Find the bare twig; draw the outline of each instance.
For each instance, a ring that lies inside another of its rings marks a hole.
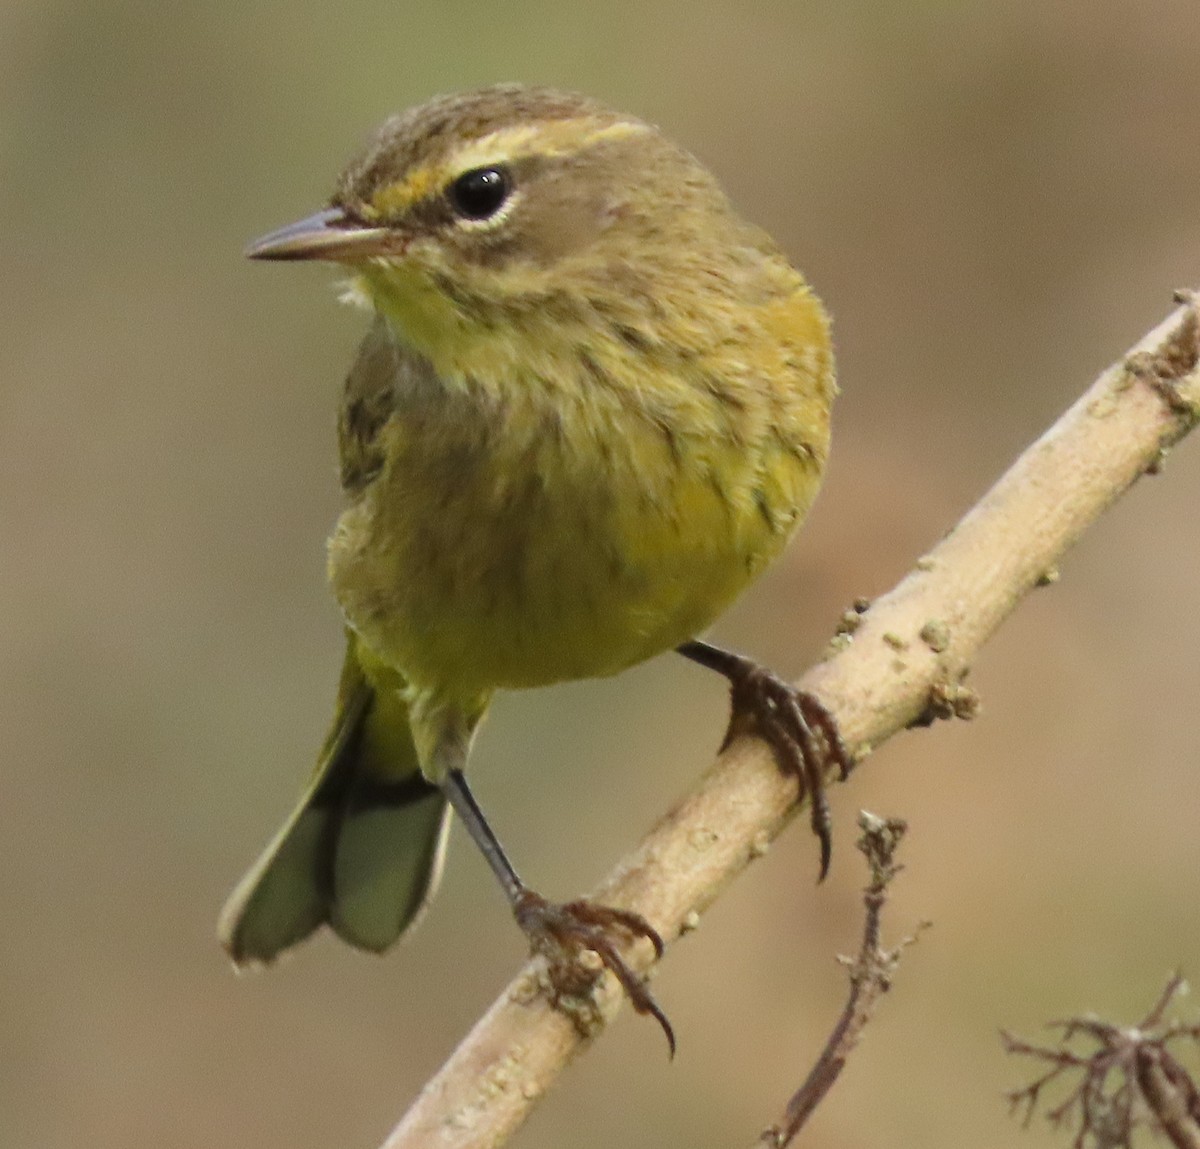
[[[814,1067],[788,1103],[780,1121],[763,1132],[758,1143],[779,1149],[789,1144],[833,1085],[872,1016],[879,998],[889,989],[903,950],[916,940],[916,934],[905,937],[891,950],[880,949],[880,921],[890,883],[902,867],[894,863],[894,854],[907,828],[901,819],[883,820],[863,810],[858,819],[863,833],[857,844],[868,860],[871,878],[864,892],[865,918],[863,936],[857,960],[841,959],[848,966],[851,990],[845,1007]]]
[[[1141,475],[1156,470],[1164,455],[1200,418],[1200,314],[1194,297],[1180,293],[1178,309],[1113,366],[1025,453],[943,541],[888,595],[856,612],[853,633],[840,634],[829,657],[804,676],[799,686],[823,699],[857,760],[898,730],[926,719],[973,712],[974,698],[962,681],[979,649],[1026,593],[1050,580],[1064,554],[1092,522]],[[611,976],[600,979],[585,1012],[569,1017],[546,1000],[543,963],[535,958],[515,978],[422,1092],[386,1142],[386,1149],[491,1149],[504,1143],[563,1069],[610,1020],[622,1002]],[[593,895],[594,899],[641,913],[667,941],[676,937],[797,813],[797,780],[783,775],[761,741],[744,736],[731,742],[693,791],[676,804]],[[626,956],[632,967],[643,971],[653,962],[650,944],[638,943]]]
[[[1163,1021],[1170,1003],[1187,988],[1180,973],[1172,977],[1152,1009],[1134,1026],[1121,1027],[1090,1015],[1049,1023],[1062,1034],[1058,1045],[1051,1047],[1029,1043],[1002,1031],[1006,1051],[1051,1064],[1052,1068],[1025,1086],[1007,1094],[1011,1109],[1023,1112],[1023,1122],[1028,1125],[1048,1084],[1073,1072],[1080,1078],[1061,1103],[1046,1112],[1048,1119],[1057,1126],[1076,1120],[1072,1149],[1132,1149],[1134,1130],[1151,1117],[1156,1128],[1178,1149],[1200,1149],[1200,1093],[1191,1077],[1167,1048],[1171,1042],[1184,1037],[1200,1045],[1200,1024],[1186,1025],[1176,1020]],[[1071,1050],[1070,1043],[1078,1038],[1089,1039],[1096,1047],[1086,1054]]]

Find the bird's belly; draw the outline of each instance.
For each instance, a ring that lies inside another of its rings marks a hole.
[[[407,481],[385,484],[343,515],[330,544],[330,578],[348,621],[371,647],[417,686],[470,699],[499,688],[519,688],[613,673],[687,640],[707,627],[782,546],[789,531],[770,524],[750,498],[732,499],[704,473],[657,468],[654,473],[671,475],[671,483],[651,487],[636,478],[637,470],[605,469],[603,482],[543,466],[527,472],[521,481],[500,483],[486,468],[466,469],[452,488],[436,492],[409,470]]]

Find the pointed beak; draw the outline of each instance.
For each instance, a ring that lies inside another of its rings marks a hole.
[[[388,253],[390,229],[368,227],[348,219],[340,208],[330,208],[271,232],[251,243],[244,252],[248,258],[267,260],[324,260],[340,262],[352,262]]]

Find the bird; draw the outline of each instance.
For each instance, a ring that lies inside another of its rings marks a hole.
[[[236,964],[265,964],[324,925],[359,949],[383,952],[421,917],[440,879],[452,809],[487,859],[532,947],[569,966],[583,949],[595,951],[641,1012],[655,1016],[675,1049],[669,1020],[620,952],[641,937],[662,957],[663,937],[638,913],[582,900],[554,903],[521,880],[468,786],[465,772],[477,729],[496,693],[612,675],[670,650],[721,673],[731,684],[734,718],[749,721],[808,792],[825,875],[832,837],[823,781],[830,765],[848,770],[847,754],[825,705],[746,657],[707,643],[704,631],[780,552],[809,511],[825,472],[836,383],[829,317],[819,297],[764,231],[742,219],[708,169],[654,126],[587,96],[538,86],[504,84],[438,97],[387,120],[343,171],[325,208],[250,245],[251,260],[334,262],[348,275],[343,296],[373,315],[345,382],[336,428],[345,505],[328,542],[328,579],[345,621],[345,654],[332,725],[298,806],[227,901],[218,934]]]

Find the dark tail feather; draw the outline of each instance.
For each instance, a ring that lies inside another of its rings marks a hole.
[[[237,964],[268,962],[327,922],[351,945],[378,952],[388,948],[414,923],[431,898],[440,875],[448,827],[448,807],[442,794],[419,771],[397,676],[375,684],[363,673],[353,636],[348,645],[335,720],[309,786],[287,822],[231,895],[219,919],[219,938]]]

